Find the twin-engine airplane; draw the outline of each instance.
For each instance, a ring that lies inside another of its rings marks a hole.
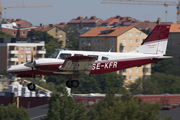
[[[135,50],[131,52],[127,53],[104,52],[84,51],[60,51],[55,53],[50,56],[50,58],[44,58],[35,60],[31,59],[31,62],[29,62],[12,67],[6,71],[13,74],[17,74],[17,77],[30,77],[35,78],[36,75],[68,75],[69,77],[68,81],[66,82],[66,86],[70,88],[75,87],[75,88],[79,86],[79,75],[83,75],[98,74],[111,72],[128,68],[132,67],[139,66],[151,63],[155,63],[160,61],[166,58],[172,58],[169,56],[164,56],[166,52],[167,45],[170,26],[171,25],[157,25],[152,31],[150,34],[139,47]],[[28,89],[31,90],[35,90],[36,87],[34,83],[34,78],[32,82],[33,83],[28,84]]]

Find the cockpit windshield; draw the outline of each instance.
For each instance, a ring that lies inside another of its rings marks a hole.
[[[71,57],[71,54],[67,53],[62,53],[60,54],[58,59],[63,59],[64,61],[67,57]]]
[[[60,51],[56,52],[49,56],[48,58],[57,58],[57,57],[59,53],[59,52]]]

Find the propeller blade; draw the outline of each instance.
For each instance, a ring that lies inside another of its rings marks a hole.
[[[33,51],[31,51],[31,63],[33,63]]]
[[[27,59],[27,53],[26,56],[26,62],[28,62]]]

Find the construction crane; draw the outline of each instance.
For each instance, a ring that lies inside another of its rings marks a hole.
[[[178,3],[171,1],[145,1],[131,0],[104,0],[100,3],[105,3],[120,4],[130,4],[145,5],[164,5],[165,7],[170,6],[177,6],[177,23],[180,23],[180,0],[178,0]]]
[[[3,9],[16,8],[29,8],[42,7],[52,7],[52,5],[50,4],[40,4],[30,5],[26,5],[24,4],[24,0],[22,0],[23,4],[24,5],[14,5],[6,6],[2,6],[1,1],[1,0],[0,1],[0,23],[1,23],[3,18],[2,15],[2,11]]]

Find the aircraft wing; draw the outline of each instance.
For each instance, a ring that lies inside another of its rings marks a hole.
[[[79,56],[74,56],[66,58],[65,62],[62,64],[63,65],[59,67],[60,70],[64,72],[73,72],[75,74],[84,74],[88,75],[90,72],[96,59],[95,57],[88,56],[84,56],[83,55]]]
[[[159,56],[161,57],[156,57],[156,59],[164,59],[173,58],[173,56]]]

